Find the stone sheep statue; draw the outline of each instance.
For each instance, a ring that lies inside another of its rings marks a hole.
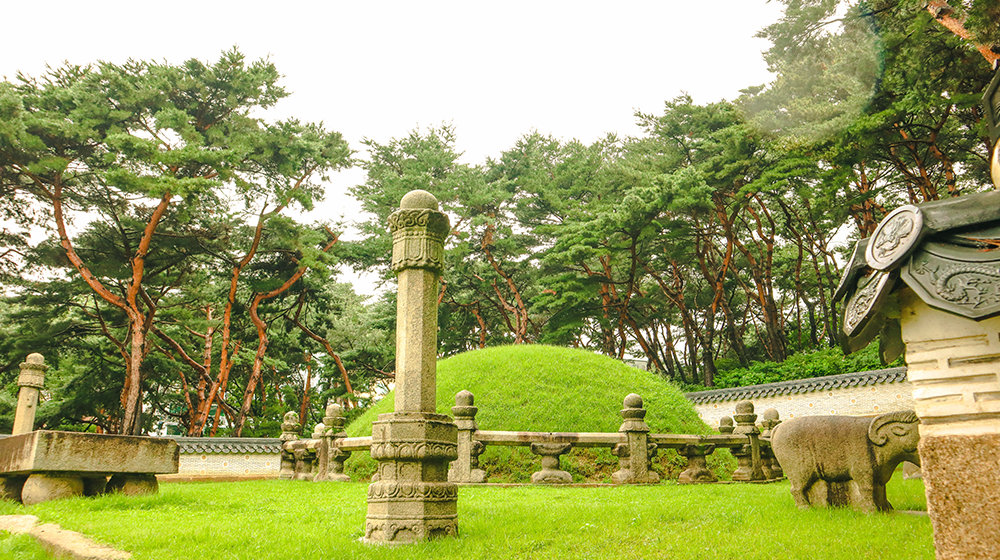
[[[797,505],[802,508],[813,506],[849,506],[868,512],[893,510],[886,497],[886,484],[899,464],[906,460],[919,465],[917,446],[919,441],[918,418],[913,411],[901,411],[884,414],[874,418],[839,416],[818,416],[794,418],[778,425],[772,433],[772,448],[775,456],[791,484],[791,492]]]

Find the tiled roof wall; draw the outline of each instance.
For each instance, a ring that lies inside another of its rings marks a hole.
[[[229,438],[207,437],[173,437],[178,443],[180,454],[240,454],[255,453],[278,454],[281,450],[281,441],[277,438]]]
[[[914,409],[914,403],[911,384],[906,380],[906,367],[880,370],[735,388],[705,391],[686,394],[703,421],[711,427],[717,428],[722,417],[733,415],[736,403],[741,400],[751,400],[759,417],[769,408],[775,408],[782,420],[800,416],[829,415],[873,416],[887,412]]]
[[[735,400],[742,400],[810,392],[852,387],[860,387],[879,384],[906,382],[906,367],[898,367],[878,370],[788,381],[741,387],[685,393],[686,398],[695,404]]]

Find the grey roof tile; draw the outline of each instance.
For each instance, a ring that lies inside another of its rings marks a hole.
[[[853,387],[906,381],[906,367],[886,369],[780,382],[750,386],[685,393],[685,397],[694,404],[760,398],[780,394],[798,394],[842,387]]]

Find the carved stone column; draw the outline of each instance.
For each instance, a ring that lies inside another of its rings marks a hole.
[[[626,434],[627,443],[617,445],[613,452],[620,457],[620,470],[612,474],[612,481],[617,484],[659,483],[660,475],[650,469],[651,458],[656,454],[655,444],[651,450],[648,441],[649,426],[643,421],[647,411],[643,407],[643,402],[639,395],[633,393],[626,396],[623,402],[623,408],[620,412],[623,422],[618,432]]]
[[[479,468],[479,456],[485,449],[485,444],[472,438],[478,427],[474,418],[479,409],[474,406],[474,395],[466,389],[456,394],[456,406],[451,408],[458,430],[458,446],[457,450],[458,458],[451,463],[448,476],[449,481],[459,483],[485,483],[487,478],[485,471]]]
[[[30,432],[34,430],[34,423],[37,410],[39,393],[43,386],[45,373],[48,367],[43,365],[44,359],[42,355],[37,353],[33,353],[26,357],[26,362],[20,364],[20,375],[18,380],[19,392],[13,427],[12,436]]]
[[[439,211],[437,199],[427,191],[410,191],[401,199],[400,210],[388,217],[393,239],[392,267],[398,280],[395,386],[394,413],[381,414],[373,424],[371,455],[378,463],[378,480],[369,486],[365,541],[372,543],[410,543],[440,537],[457,535],[457,485],[448,481],[448,464],[457,458],[457,428],[449,416],[436,414],[437,298],[444,257],[444,240],[451,227],[447,216]]]
[[[737,435],[744,435],[748,437],[748,443],[741,449],[734,449],[732,453],[737,459],[738,467],[732,477],[734,481],[757,481],[766,480],[761,465],[761,457],[758,437],[760,432],[755,423],[757,416],[754,412],[754,407],[751,401],[745,400],[737,403],[734,418],[737,423],[733,433]]]

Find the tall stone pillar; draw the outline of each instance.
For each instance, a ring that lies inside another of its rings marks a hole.
[[[20,388],[13,426],[12,435],[17,435],[33,431],[38,402],[39,391],[43,388],[44,376],[47,366],[43,365],[44,360],[43,355],[36,353],[28,355],[25,362],[20,364],[20,373],[18,384]]]
[[[392,267],[398,282],[397,314],[395,408],[393,413],[381,414],[373,424],[371,455],[378,463],[377,480],[369,486],[365,542],[399,544],[457,535],[457,485],[448,481],[448,464],[457,458],[457,428],[449,416],[436,413],[437,299],[444,258],[444,240],[451,227],[447,216],[438,210],[437,199],[428,192],[416,190],[402,197],[399,210],[388,217],[393,239]]]

